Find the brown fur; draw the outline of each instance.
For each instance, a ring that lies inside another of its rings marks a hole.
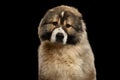
[[[83,21],[82,27],[83,31],[82,34],[80,31],[79,33],[75,31],[72,27],[67,28],[66,31],[69,34],[74,34],[81,38],[80,39],[77,44],[73,45],[68,44],[64,45],[60,43],[52,43],[48,40],[42,40],[40,35],[42,35],[44,31],[43,31],[45,27],[43,26],[44,20],[44,19],[49,16],[45,16],[40,24],[39,28],[38,29],[38,33],[41,40],[41,44],[38,50],[38,58],[39,70],[38,72],[39,80],[96,80],[96,72],[94,64],[94,58],[93,53],[90,46],[87,38],[87,34],[85,30],[85,25]],[[47,14],[49,14],[49,11],[53,11],[57,9],[58,14],[59,12],[59,11],[63,10],[68,11],[82,18],[81,12],[80,14],[78,11],[78,10],[72,7],[66,6],[59,6],[49,10]],[[74,21],[73,22],[71,17],[70,23],[75,24]],[[52,31],[54,29],[53,27],[47,31]],[[59,22],[59,18],[58,21],[59,25],[60,24]],[[47,28],[51,28],[52,27],[47,27]],[[48,20],[52,20],[51,18]],[[55,26],[53,25],[51,24],[51,26]],[[65,21],[64,26],[66,23]],[[56,14],[55,12],[54,14]],[[54,18],[53,20],[55,20]]]

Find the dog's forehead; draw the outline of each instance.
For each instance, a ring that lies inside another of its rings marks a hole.
[[[49,11],[48,14],[50,18],[55,19],[53,18],[58,18],[67,19],[69,17],[70,18],[81,17],[79,16],[78,16],[73,13],[69,11],[63,10],[56,10],[52,11]]]
[[[64,11],[62,11],[60,15],[61,15],[62,18],[64,15]]]
[[[61,17],[68,16],[66,17],[71,16],[77,16],[75,14],[69,11],[63,10],[56,10],[52,11],[49,11],[49,15],[53,16],[57,16],[56,15]]]
[[[50,14],[53,15],[58,15],[62,17],[66,14],[68,15],[69,14],[75,14],[70,12],[71,11],[61,10],[56,9],[58,10],[56,10],[55,8],[54,10],[50,11],[52,10],[48,11],[49,16]]]
[[[57,14],[61,14],[59,15],[64,16],[65,12],[67,12],[75,15],[76,16],[82,17],[82,15],[76,8],[68,6],[63,5],[61,6],[55,7],[49,10],[49,12],[53,12]]]

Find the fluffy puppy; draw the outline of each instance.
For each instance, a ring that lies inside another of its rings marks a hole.
[[[82,18],[82,15],[76,8],[68,6],[62,5],[53,8],[47,11],[47,12],[41,21],[39,26],[38,29],[38,33],[41,43],[41,44],[38,50],[38,65],[39,63],[38,72],[39,80],[96,80],[96,72],[94,62],[94,58],[93,53],[88,40],[87,37],[86,26]]]

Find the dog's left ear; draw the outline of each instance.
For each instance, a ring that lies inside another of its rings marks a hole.
[[[78,27],[78,31],[82,32],[86,31],[86,26],[84,20],[82,19],[82,15],[81,17],[80,15],[79,20],[80,21]]]
[[[86,25],[83,19],[79,20],[81,21],[82,30],[85,31],[86,31]]]
[[[82,16],[81,12],[78,18],[79,24],[77,28],[78,33],[79,32],[83,32],[86,31],[86,27],[85,23],[83,19],[83,14]]]

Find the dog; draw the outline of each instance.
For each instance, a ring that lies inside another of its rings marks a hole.
[[[40,22],[39,26],[38,27],[38,34],[41,43],[38,49],[38,79],[41,80],[96,80],[96,71],[95,67],[93,51],[92,50],[88,39],[87,36],[86,26],[81,13],[74,7],[69,6],[65,5],[60,5],[48,10]]]

